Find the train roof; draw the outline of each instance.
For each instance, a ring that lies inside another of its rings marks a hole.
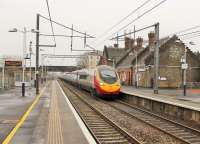
[[[113,67],[106,65],[98,65],[97,67],[92,69],[88,69],[84,68],[85,69],[77,70],[72,72],[68,72],[64,74],[90,74],[94,72],[96,68],[97,69],[110,69],[114,70]]]
[[[113,67],[106,65],[101,65],[97,66],[97,69],[115,69]]]

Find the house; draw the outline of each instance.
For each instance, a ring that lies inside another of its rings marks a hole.
[[[135,50],[140,48],[141,50],[143,49],[142,47],[141,49],[143,40],[142,38],[138,38],[137,41],[137,45],[135,45],[135,41],[132,39],[128,37],[125,37],[125,43],[124,48],[118,48],[116,44],[114,44],[114,47],[110,46],[109,47],[105,46],[104,45],[103,55],[100,59],[99,65],[104,64],[112,66],[116,68],[122,83],[125,85],[132,85],[133,80],[132,82],[133,73],[132,64],[131,62],[134,58],[134,52]]]
[[[102,52],[100,51],[93,51],[95,52],[90,52],[84,53],[81,57],[77,59],[77,65],[82,68],[86,68],[90,69],[95,68],[98,64],[102,55]]]
[[[148,45],[145,47],[143,47],[143,39],[139,37],[136,40],[136,45],[133,39],[129,38],[125,38],[125,48],[105,47],[103,53],[104,59],[108,65],[114,64],[116,69],[119,74],[121,80],[124,85],[133,85],[141,87],[153,87],[154,81],[153,83],[154,73],[154,60],[155,38],[155,33],[151,31],[148,35]],[[187,85],[193,86],[195,84],[199,84],[200,80],[200,61],[198,57],[175,35],[173,36],[160,39],[159,56],[159,87],[166,88],[176,88],[182,86],[183,76],[183,72],[181,59],[182,59],[185,53],[185,50],[187,50],[186,57],[187,57],[188,69],[186,70],[187,78]]]

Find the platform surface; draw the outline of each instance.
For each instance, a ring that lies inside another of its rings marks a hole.
[[[144,98],[149,99],[156,101],[170,104],[174,105],[191,109],[198,111],[200,111],[200,89],[190,90],[189,89],[186,96],[184,96],[182,90],[178,89],[161,89],[159,90],[159,94],[155,94],[153,93],[153,89],[140,88],[136,88],[131,86],[122,86],[121,91],[121,92],[126,94],[133,95]]]
[[[51,81],[50,81],[45,90],[35,107],[30,113],[27,119],[19,129],[13,138],[11,142],[11,144],[68,144],[66,143],[73,144],[86,144],[90,143],[86,137],[84,132],[77,120],[69,105],[66,101],[65,95],[60,87],[58,82],[55,80]]]
[[[26,90],[25,97],[22,97],[21,90],[20,86],[9,90],[6,90],[0,93],[0,143],[1,143],[13,128],[19,120],[20,118],[29,106],[33,100],[35,96],[35,90],[32,88],[26,87]]]

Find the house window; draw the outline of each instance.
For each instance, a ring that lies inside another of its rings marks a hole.
[[[15,81],[21,81],[22,79],[21,78],[21,74],[19,73],[15,73]]]

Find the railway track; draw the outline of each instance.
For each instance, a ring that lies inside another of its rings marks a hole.
[[[119,101],[119,100],[115,102],[105,102],[107,103],[114,108],[135,118],[142,121],[147,124],[148,124],[157,129],[162,131],[183,142],[189,144],[200,144],[200,131],[198,130],[182,124],[171,120],[161,116],[139,108],[131,105],[122,101]]]
[[[104,101],[100,99],[98,99],[102,102],[109,105],[115,109],[122,112],[123,113],[139,120],[167,134],[176,139],[177,139],[183,143],[190,144],[200,144],[200,131],[198,130],[182,124],[171,120],[161,116],[139,108],[131,105],[125,102],[119,100],[115,101]],[[75,89],[76,93],[80,93],[80,90],[76,90]]]
[[[81,94],[76,93],[64,83],[62,83],[62,86],[64,91],[67,95],[72,104],[78,113],[89,130],[95,139],[97,143],[102,144],[141,144],[137,139],[132,136],[116,124],[110,120],[103,114],[85,100],[79,95]]]

